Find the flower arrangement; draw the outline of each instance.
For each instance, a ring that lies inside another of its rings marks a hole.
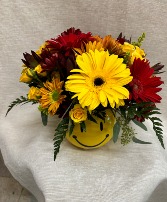
[[[161,89],[159,86],[164,83],[158,75],[164,66],[160,62],[151,67],[145,52],[141,47],[143,41],[145,37],[144,33],[139,37],[137,43],[127,39],[121,33],[116,40],[110,35],[103,37],[93,35],[89,32],[85,34],[78,29],[71,28],[62,33],[57,37],[46,41],[37,51],[31,51],[31,54],[24,52],[23,67],[20,79],[20,82],[26,83],[29,87],[29,91],[27,96],[18,98],[10,104],[7,113],[16,105],[27,103],[38,104],[38,108],[41,114],[43,124],[47,126],[48,115],[58,115],[60,121],[55,131],[54,140],[54,160],[59,150],[60,146],[68,131],[70,136],[75,126],[79,125],[82,132],[87,130],[86,119],[98,124],[95,118],[99,118],[105,123],[106,110],[110,110],[115,118],[115,123],[113,129],[113,141],[116,142],[121,129],[121,142],[124,146],[131,141],[144,144],[149,144],[149,142],[145,142],[136,138],[134,129],[130,127],[129,122],[132,121],[145,130],[147,129],[143,122],[148,118],[153,124],[153,128],[163,148],[164,148],[162,128],[162,121],[155,115],[160,114],[159,110],[156,106],[156,103],[160,103],[161,97],[157,94]]]

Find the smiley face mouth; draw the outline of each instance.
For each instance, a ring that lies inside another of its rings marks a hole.
[[[106,136],[104,140],[103,140],[99,143],[95,145],[91,145],[91,147],[90,145],[86,145],[80,142],[77,138],[78,137],[74,135],[72,136],[76,141],[77,142],[81,145],[85,147],[89,147],[89,148],[94,147],[96,147],[103,143],[109,136],[109,134],[106,134]]]

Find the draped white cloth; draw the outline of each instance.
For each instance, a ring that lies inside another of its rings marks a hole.
[[[26,95],[28,88],[25,84],[18,82],[20,75],[22,53],[37,49],[46,40],[56,36],[68,28],[73,26],[80,29],[84,32],[90,31],[94,34],[106,35],[111,34],[116,38],[121,31],[128,37],[132,36],[135,41],[142,32],[146,32],[146,39],[143,46],[152,65],[160,61],[167,66],[166,48],[167,44],[167,1],[151,0],[146,1],[142,0],[105,0],[101,1],[81,0],[46,0],[48,1],[32,0],[27,1],[21,0],[0,0],[0,47],[1,51],[0,56],[0,69],[1,73],[0,82],[0,112],[1,116],[0,125],[0,146],[6,165],[14,177],[36,197],[39,202],[54,202],[58,201],[69,202],[80,202],[84,201],[91,202],[146,202],[167,201],[167,150],[162,149],[158,140],[152,128],[151,122],[146,122],[148,131],[146,132],[139,128],[135,127],[139,138],[154,143],[150,145],[142,145],[131,143],[127,146],[122,146],[119,142],[115,144],[111,141],[105,146],[96,150],[86,151],[78,149],[69,144],[66,140],[62,144],[60,152],[55,162],[53,160],[53,136],[57,121],[56,118],[50,118],[48,126],[42,126],[40,116],[36,106],[26,105],[13,109],[5,119],[5,114],[9,103],[21,95]],[[163,114],[159,116],[163,121],[164,127],[164,141],[167,146],[167,112],[166,108],[167,102],[167,87],[164,83],[163,90],[160,94],[163,98],[162,103],[158,105]],[[167,74],[165,72],[162,77],[166,84],[167,78]]]

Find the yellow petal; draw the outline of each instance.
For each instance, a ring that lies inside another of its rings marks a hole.
[[[91,111],[95,109],[100,103],[99,99],[96,97],[94,97],[89,107],[90,112]]]
[[[129,92],[125,87],[117,86],[113,86],[112,88],[116,91],[120,93],[126,97],[127,98],[129,98]]]
[[[82,74],[74,74],[69,76],[68,75],[68,79],[85,79],[84,75],[83,77]]]
[[[69,72],[74,73],[72,72],[84,73],[84,71],[80,69],[73,69]],[[68,80],[68,77],[67,78]]]
[[[85,74],[91,73],[90,72],[92,69],[92,64],[91,66],[92,63],[88,55],[86,54],[88,53],[84,53],[83,53],[81,58],[81,56],[77,56],[76,61],[78,65]]]
[[[96,70],[98,71],[102,70],[104,65],[105,60],[106,56],[105,58],[106,52],[104,51],[99,52],[96,48],[95,52],[95,56]]]
[[[104,107],[107,107],[107,103],[108,105],[107,97],[105,101],[101,103]]]
[[[113,54],[110,56],[106,54],[106,58],[103,69],[104,70],[107,72],[113,69],[114,65],[115,61],[116,62],[118,58],[118,56]]]
[[[114,97],[109,94],[106,94],[107,97],[112,108],[116,107],[115,106],[115,102],[113,98]]]
[[[116,81],[116,85],[123,86],[131,82],[133,78],[134,77],[131,76],[127,77],[121,78]]]
[[[107,100],[105,92],[102,90],[99,92],[99,99],[101,103],[105,102],[106,98]]]

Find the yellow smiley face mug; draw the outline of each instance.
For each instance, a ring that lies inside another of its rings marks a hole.
[[[79,123],[75,123],[75,125],[73,131],[71,135],[69,135],[69,132],[67,132],[66,137],[67,140],[75,146],[80,148],[87,149],[92,149],[100,147],[104,145],[108,142],[110,141],[113,136],[113,129],[115,122],[115,118],[112,113],[108,110],[106,110],[106,115],[105,122],[101,119],[96,117],[97,124],[87,119],[85,122],[86,128],[86,132],[84,131],[81,132],[80,125]],[[79,117],[82,112],[81,111],[80,113],[78,109],[78,114],[77,114]]]

